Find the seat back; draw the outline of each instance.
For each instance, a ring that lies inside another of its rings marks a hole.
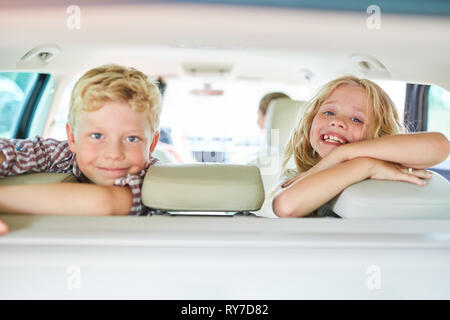
[[[280,175],[284,149],[287,143],[291,133],[295,126],[299,114],[307,103],[303,101],[295,101],[288,98],[280,98],[272,101],[270,104],[266,114],[265,125],[265,134],[267,139],[267,145],[259,151],[258,158],[249,163],[255,165],[260,169],[264,187],[266,194],[269,192],[278,184]],[[288,164],[295,167],[293,163]]]
[[[307,103],[304,101],[297,101],[286,98],[280,98],[272,101],[269,106],[266,115],[265,124],[265,128],[267,139],[267,145],[276,148],[282,152],[286,146],[292,130],[295,127],[298,114]],[[278,139],[271,133],[272,129],[278,131]]]

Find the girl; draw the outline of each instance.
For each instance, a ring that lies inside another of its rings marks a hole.
[[[371,81],[350,76],[346,76],[327,83],[305,107],[304,111],[290,137],[284,153],[282,184],[272,200],[272,207],[275,214],[281,217],[302,217],[313,213],[351,184],[367,179],[404,181],[422,186],[431,178],[431,172],[424,170],[445,160],[450,153],[450,143],[444,135],[434,132],[406,134],[400,122],[395,106],[387,94],[376,84]],[[287,164],[293,155],[297,170],[285,170]]]

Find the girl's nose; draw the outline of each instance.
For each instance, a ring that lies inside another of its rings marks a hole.
[[[333,117],[335,118],[331,119],[329,125],[331,126],[338,127],[342,129],[346,129],[347,127],[347,123],[342,119],[338,117]]]

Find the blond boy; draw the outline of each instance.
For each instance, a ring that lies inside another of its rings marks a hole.
[[[68,123],[66,125],[67,141],[59,141],[37,137],[33,140],[0,139],[0,177],[36,172],[73,173],[81,183],[4,186],[0,186],[0,212],[34,214],[67,215],[141,215],[146,210],[141,201],[141,187],[146,170],[157,161],[152,155],[159,138],[158,130],[161,98],[157,85],[136,69],[113,65],[105,65],[91,70],[84,74],[75,85],[71,97]]]

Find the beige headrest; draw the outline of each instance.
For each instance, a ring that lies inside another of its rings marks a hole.
[[[268,146],[277,147],[281,150],[284,149],[293,128],[295,127],[298,113],[305,106],[306,102],[302,101],[295,101],[288,98],[280,98],[272,101],[269,106],[266,114],[265,123],[265,128],[268,140],[267,141]],[[278,139],[271,139],[271,129],[279,129],[279,134]]]
[[[175,165],[166,164],[151,166],[145,177],[142,190],[142,198],[144,205],[151,208],[170,211],[256,211],[260,209],[264,200],[264,190],[259,170],[256,166],[217,164],[197,164]]]
[[[450,184],[444,177],[437,173],[433,172],[432,180],[427,181],[427,185],[423,187],[404,182],[396,181],[372,180],[365,180],[350,186],[343,191],[331,204],[331,208],[335,213],[344,218],[373,219],[450,219]]]
[[[0,178],[0,185],[9,185],[30,184],[44,184],[51,183],[78,182],[74,175],[70,173],[59,174],[57,173],[35,173],[31,174],[26,174],[15,176],[11,176],[3,178]]]

